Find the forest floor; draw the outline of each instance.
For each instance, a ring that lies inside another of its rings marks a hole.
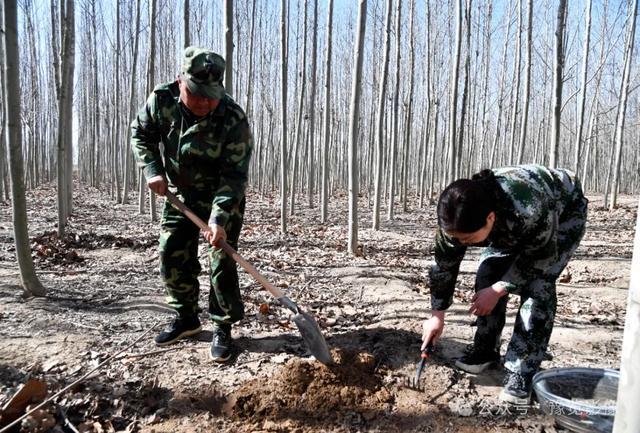
[[[30,378],[46,382],[50,395],[84,375],[111,355],[125,348],[153,327],[135,346],[47,406],[23,431],[138,432],[478,432],[552,432],[560,429],[536,407],[508,407],[497,402],[503,372],[497,369],[476,377],[456,370],[453,363],[473,337],[473,317],[467,313],[479,251],[469,250],[443,336],[423,375],[424,393],[404,387],[404,379],[413,376],[419,356],[421,323],[429,314],[429,290],[425,283],[427,266],[431,262],[435,222],[433,205],[421,211],[412,202],[407,213],[398,208],[394,223],[383,222],[380,231],[372,231],[367,201],[361,202],[360,256],[347,254],[346,197],[335,198],[329,209],[330,223],[319,224],[319,211],[303,205],[289,221],[289,235],[280,235],[278,201],[250,192],[239,252],[293,299],[316,317],[338,364],[330,368],[310,359],[296,328],[288,320],[288,314],[249,275],[239,272],[247,316],[232,330],[237,347],[231,364],[215,364],[208,357],[212,328],[205,311],[200,314],[206,329],[196,338],[185,340],[157,354],[152,338],[173,316],[165,305],[158,270],[158,224],[137,213],[137,204],[113,205],[106,192],[77,185],[67,236],[61,240],[54,235],[57,215],[55,187],[47,185],[29,193],[28,205],[33,254],[40,279],[49,292],[46,298],[22,299],[11,231],[11,207],[0,203],[0,407]],[[591,198],[586,236],[558,285],[558,311],[549,351],[554,356],[541,367],[576,366],[618,367],[631,263],[637,197],[622,197],[618,210],[603,211],[601,197]],[[517,298],[511,300],[502,351],[510,338]],[[202,273],[200,306],[207,306],[208,276]],[[206,249],[202,241],[199,256],[206,270]]]

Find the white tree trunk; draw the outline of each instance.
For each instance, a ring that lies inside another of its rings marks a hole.
[[[224,24],[225,32],[225,89],[227,94],[233,96],[233,55],[234,51],[233,36],[233,0],[224,0],[224,14],[225,20]]]
[[[380,215],[380,206],[383,162],[383,153],[384,149],[383,142],[384,139],[383,128],[384,111],[389,64],[391,21],[393,7],[392,6],[393,0],[388,0],[386,3],[385,28],[384,26],[385,37],[382,68],[378,93],[376,129],[376,163],[374,196],[373,217],[373,223],[372,227],[375,231],[379,229]]]
[[[554,63],[554,91],[553,89],[554,101],[551,148],[549,153],[550,157],[550,167],[555,168],[558,164],[561,118],[563,81],[563,76],[565,55],[564,50],[564,33],[566,20],[567,0],[559,0],[559,3],[557,15],[555,36],[556,36]]]
[[[133,62],[132,66],[129,93],[129,111],[128,118],[133,119],[136,112],[136,94],[137,72],[140,23],[140,14],[141,0],[136,0],[136,13],[135,32],[133,36],[134,40]],[[131,182],[130,178],[132,165],[132,158],[130,141],[131,135],[131,128],[126,128],[127,132],[125,146],[126,150],[125,155],[125,165],[123,185],[123,204],[127,204],[129,187]]]
[[[627,103],[629,92],[630,71],[633,57],[638,0],[634,0],[630,12],[629,36],[627,39],[627,44],[625,48],[624,69],[618,109],[618,113],[616,121],[616,127],[614,143],[615,147],[615,157],[613,177],[611,189],[612,197],[610,205],[610,209],[614,209],[617,205],[617,200],[620,178],[621,164],[622,146],[624,138],[624,129],[626,114]]]
[[[184,0],[183,8],[183,12],[184,44],[184,49],[191,45],[190,36],[190,0]]]
[[[523,163],[529,113],[530,92],[531,82],[531,58],[533,42],[532,39],[533,28],[532,24],[533,8],[533,0],[528,0],[528,4],[527,45],[527,58],[525,68],[525,76],[523,108],[521,120],[521,126],[518,150],[517,164],[521,164]]]
[[[330,107],[331,64],[332,46],[333,1],[334,0],[328,0],[327,15],[327,28],[326,33],[327,37],[326,48],[325,73],[325,82],[324,86],[325,90],[323,108],[324,112],[323,127],[323,142],[321,155],[322,159],[321,190],[321,223],[327,222],[328,204],[329,199],[328,194],[329,160],[328,156],[329,152],[331,112]]]
[[[12,199],[12,219],[17,259],[23,288],[25,295],[44,296],[46,292],[36,275],[32,258],[28,230],[25,193],[24,186],[24,172],[22,150],[22,133],[20,99],[20,89],[18,85],[20,77],[19,66],[18,34],[17,17],[17,5],[15,1],[9,0],[4,0],[4,21],[3,25],[4,35],[2,42],[4,46],[4,65],[5,69],[3,87],[4,100],[2,106],[6,114],[7,143]]]
[[[355,255],[357,252],[358,240],[358,194],[359,190],[358,181],[359,172],[357,147],[358,143],[358,124],[360,99],[364,43],[366,30],[367,6],[367,0],[360,0],[357,24],[356,43],[354,47],[354,60],[353,64],[354,68],[352,84],[350,110],[348,158],[349,162],[349,228],[348,251]]]
[[[281,205],[280,209],[281,213],[281,231],[284,235],[287,231],[287,137],[287,76],[288,72],[287,63],[287,6],[286,0],[281,0],[281,18],[280,22],[281,48],[281,119],[281,141],[280,158],[281,172],[280,181]]]
[[[456,4],[456,22],[455,49],[450,78],[450,100],[448,149],[449,167],[446,182],[448,184],[454,181],[457,175],[456,141],[457,125],[457,117],[458,82],[462,33],[462,9],[461,0],[455,0]]]
[[[640,350],[640,203],[639,203],[636,220],[634,247],[625,323],[621,353],[620,379],[619,380],[616,411],[613,433],[640,432],[640,411],[638,411],[638,403],[640,399]]]
[[[387,215],[387,219],[391,222],[394,218],[394,206],[395,196],[396,174],[396,155],[398,147],[398,140],[399,130],[398,126],[399,110],[399,106],[401,57],[401,21],[402,1],[398,0],[396,20],[396,62],[395,85],[393,97],[393,120],[390,155],[389,162],[389,191]]]
[[[586,8],[584,45],[583,48],[583,57],[581,83],[576,132],[576,138],[574,150],[574,163],[573,165],[574,171],[577,175],[579,169],[582,141],[582,134],[584,123],[584,117],[586,97],[587,77],[589,62],[590,33],[591,31],[591,20],[592,0],[588,0]]]

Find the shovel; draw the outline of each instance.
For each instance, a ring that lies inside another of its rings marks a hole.
[[[247,272],[251,275],[273,296],[285,307],[294,313],[291,319],[299,329],[301,335],[312,355],[320,362],[327,365],[333,362],[328,346],[316,321],[312,315],[301,310],[296,303],[289,298],[280,290],[272,284],[262,275],[258,271],[252,264],[247,261],[239,254],[224,240],[218,240],[217,245],[222,249],[231,257]],[[167,191],[166,196],[169,201],[181,211],[195,224],[203,231],[210,230],[209,226],[194,213],[171,192]]]

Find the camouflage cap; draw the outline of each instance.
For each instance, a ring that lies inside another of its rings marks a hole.
[[[222,99],[225,94],[225,90],[222,83],[225,67],[225,60],[219,55],[210,50],[203,48],[190,46],[185,49],[183,62],[181,70],[181,79],[186,82],[191,93],[213,99]]]

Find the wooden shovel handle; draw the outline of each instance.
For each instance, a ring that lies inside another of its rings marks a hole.
[[[268,281],[252,264],[247,261],[224,240],[218,240],[217,245],[225,251],[229,255],[247,272],[254,278],[268,291],[276,298],[281,298],[285,296],[284,293]],[[203,231],[207,231],[211,230],[209,226],[192,211],[171,192],[167,190],[166,194],[166,198],[183,213],[195,224]]]

